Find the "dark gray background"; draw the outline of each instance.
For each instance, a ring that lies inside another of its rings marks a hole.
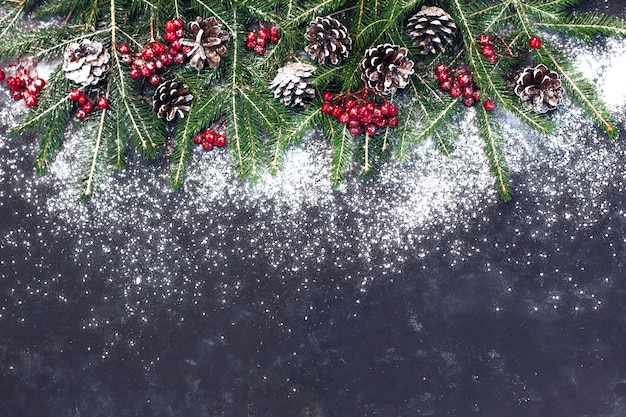
[[[288,155],[285,171],[250,185],[232,179],[227,152],[194,152],[185,188],[176,194],[167,189],[167,160],[146,162],[130,156],[126,170],[103,176],[101,189],[93,202],[85,206],[76,201],[81,144],[87,136],[72,128],[49,175],[40,178],[32,169],[38,137],[27,135],[13,139],[0,134],[0,411],[5,416],[386,416],[454,416],[569,417],[626,415],[626,286],[624,279],[626,204],[624,177],[626,145],[604,138],[569,100],[552,116],[560,128],[551,137],[539,137],[500,111],[507,140],[505,145],[516,189],[512,203],[499,202],[468,112],[454,158],[444,158],[426,141],[404,163],[388,162],[374,181],[350,180],[338,190],[331,190],[328,181],[328,148],[315,133]],[[604,37],[588,46],[557,38],[580,64],[593,67],[589,78],[600,88],[611,88],[605,70],[615,75],[626,42]],[[0,92],[0,132],[4,132],[22,119],[25,108],[11,101],[4,86]],[[625,17],[623,3],[595,1],[580,6]],[[626,99],[613,107],[623,130]]]

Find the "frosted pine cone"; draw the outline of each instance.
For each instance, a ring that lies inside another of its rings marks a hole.
[[[314,97],[314,89],[311,84],[309,77],[315,72],[315,67],[306,63],[294,62],[286,65],[278,69],[276,76],[268,87],[273,91],[275,98],[279,98],[285,105],[293,107],[296,106],[303,106],[306,102]]]
[[[407,58],[408,52],[406,48],[386,43],[367,50],[361,64],[362,73],[361,78],[367,83],[368,87],[373,89],[385,95],[394,93],[399,88],[403,88],[408,84],[409,78],[414,72],[413,68],[414,62]]]
[[[68,79],[83,86],[94,85],[103,80],[109,67],[110,54],[101,42],[84,39],[79,43],[71,43],[64,53],[63,71],[64,70]]]
[[[343,59],[347,57],[352,47],[352,41],[345,26],[336,19],[329,17],[318,17],[311,22],[307,31],[304,36],[310,43],[305,47],[305,51],[315,60],[317,60],[320,64],[324,64],[327,60],[334,65],[340,63]]]
[[[514,91],[522,100],[526,106],[538,113],[545,113],[556,108],[560,102],[563,92],[560,78],[558,74],[550,70],[544,64],[540,64],[533,68],[526,68],[518,77]]]
[[[407,23],[406,29],[413,42],[413,45],[421,49],[421,55],[434,54],[438,52],[444,52],[446,47],[451,44],[457,31],[457,27],[451,16],[447,12],[440,8],[435,6],[423,6],[422,9],[409,19]]]
[[[189,103],[193,98],[188,86],[175,80],[169,80],[160,84],[155,91],[153,98],[153,110],[159,118],[163,118],[167,121],[171,121],[178,117],[184,117],[184,111],[190,111]]]
[[[227,46],[229,38],[228,32],[218,20],[213,17],[205,19],[201,17],[197,17],[195,21],[189,23],[189,27],[195,39],[180,39],[181,45],[190,48],[186,54],[190,59],[189,63],[200,71],[206,65],[213,69],[219,65],[221,58],[225,57],[228,51]]]

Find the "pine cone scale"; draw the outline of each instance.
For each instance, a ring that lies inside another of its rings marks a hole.
[[[563,91],[559,75],[557,73],[550,70],[542,63],[533,68],[526,68],[518,77],[514,91],[517,96],[521,98],[526,107],[533,110],[538,113],[545,113],[555,109],[560,103]]]
[[[184,117],[184,112],[190,110],[190,103],[193,97],[188,86],[175,80],[168,80],[159,85],[156,90],[153,97],[153,110],[159,118],[163,118],[168,121],[172,121],[177,117]]]
[[[367,83],[368,87],[373,89],[385,95],[394,93],[399,88],[403,88],[408,84],[410,76],[414,73],[414,62],[407,58],[408,50],[405,48],[389,44],[382,44],[367,50],[361,64],[362,73],[361,78]]]
[[[310,79],[315,70],[314,66],[304,63],[298,62],[294,62],[285,65],[279,69],[275,77],[268,87],[274,92],[274,97],[280,99],[285,105],[293,107],[298,106],[302,106],[314,97],[314,89],[311,84]]]
[[[68,79],[76,83],[84,86],[97,84],[104,78],[109,68],[110,55],[107,49],[100,42],[83,39],[80,43],[76,42],[69,45],[64,54],[63,69]]]
[[[419,47],[422,55],[434,54],[440,52],[444,52],[446,47],[452,43],[457,30],[457,27],[451,16],[441,8],[434,6],[423,6],[422,9],[410,18],[407,23],[406,29],[413,42],[413,46]]]
[[[322,64],[328,61],[335,65],[339,63],[348,56],[352,46],[352,41],[345,26],[336,19],[329,17],[318,17],[311,23],[304,37],[311,43],[305,47],[305,51],[315,60]]]

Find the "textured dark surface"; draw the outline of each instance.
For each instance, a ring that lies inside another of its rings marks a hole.
[[[390,164],[376,181],[351,181],[339,191],[330,190],[324,169],[328,152],[314,137],[289,157],[286,172],[253,186],[232,181],[227,154],[195,152],[185,189],[173,195],[168,189],[165,163],[130,160],[127,169],[104,180],[100,195],[86,206],[76,202],[74,153],[81,136],[71,132],[49,176],[39,177],[32,170],[37,138],[0,136],[0,405],[2,416],[233,416],[398,417],[419,416],[602,417],[626,415],[626,380],[625,185],[626,145],[604,138],[568,103],[555,116],[561,127],[552,138],[538,138],[502,113],[516,192],[514,202],[502,204],[494,193],[481,151],[468,126],[458,145],[458,157],[450,160],[437,155],[430,143],[420,146],[407,164]],[[625,42],[603,39],[579,53],[610,73],[622,71],[612,58],[615,44],[625,51]],[[10,101],[3,87],[0,133],[15,125],[25,110]],[[624,17],[624,4],[609,1],[585,3],[583,9],[607,11]],[[614,107],[623,128],[626,97]],[[593,79],[602,88],[607,78]]]

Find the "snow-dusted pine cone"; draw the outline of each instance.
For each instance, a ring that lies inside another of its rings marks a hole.
[[[435,6],[423,6],[422,9],[410,18],[407,23],[406,29],[413,42],[413,45],[421,49],[421,55],[434,54],[438,52],[444,52],[446,47],[452,43],[457,30],[457,27],[451,16],[444,10]]]
[[[367,83],[368,87],[373,89],[385,95],[394,93],[399,88],[403,88],[409,83],[409,78],[414,72],[414,62],[407,58],[408,52],[406,48],[386,43],[366,50],[364,58],[360,64],[362,72],[361,77]]]
[[[522,100],[528,109],[532,109],[538,113],[545,113],[556,108],[560,102],[563,93],[563,89],[559,75],[557,73],[550,70],[542,63],[534,67],[525,68],[516,80],[515,92]]]
[[[67,78],[72,81],[83,86],[94,85],[104,79],[109,68],[110,55],[108,51],[100,42],[87,39],[83,39],[80,43],[76,42],[69,45],[64,54],[63,71],[64,69]]]
[[[336,19],[329,17],[318,17],[311,22],[304,37],[310,42],[304,49],[312,58],[322,64],[326,63],[327,60],[334,65],[340,63],[343,59],[347,57],[352,47],[352,41],[345,26]]]
[[[275,98],[279,98],[285,105],[293,107],[296,106],[302,106],[308,101],[314,97],[314,90],[309,79],[315,70],[314,66],[305,63],[297,62],[292,62],[278,69],[276,76],[268,87],[273,91]]]
[[[228,51],[227,45],[229,38],[228,32],[223,26],[223,24],[213,17],[205,19],[201,17],[197,17],[195,21],[189,23],[189,27],[193,35],[193,39],[184,38],[179,40],[182,46],[190,48],[186,54],[190,59],[189,63],[200,71],[206,64],[210,68],[216,68],[219,64],[221,59],[227,55]]]
[[[189,104],[193,97],[188,86],[176,80],[169,80],[160,84],[155,91],[153,98],[153,110],[159,118],[163,118],[168,121],[174,120],[177,116],[184,117],[184,112],[190,110]]]

